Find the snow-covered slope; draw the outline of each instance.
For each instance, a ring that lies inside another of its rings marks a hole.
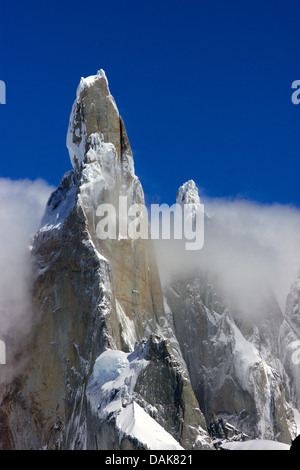
[[[290,450],[290,445],[278,442],[266,440],[250,440],[245,442],[230,442],[226,443],[226,442],[222,444],[222,448],[226,450],[255,450],[253,451],[260,450],[268,450],[272,451],[277,450]]]
[[[177,441],[160,425],[134,400],[132,400],[134,389],[140,373],[148,364],[148,361],[134,353],[126,353],[116,350],[107,350],[97,358],[95,363],[93,373],[88,384],[87,393],[91,405],[99,416],[99,421],[115,419],[115,424],[121,437],[129,435],[132,440],[136,439],[141,447],[151,450],[184,450]]]

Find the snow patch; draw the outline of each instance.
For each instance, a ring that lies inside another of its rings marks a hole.
[[[46,207],[46,210],[41,222],[40,232],[46,232],[50,230],[60,229],[69,214],[76,204],[76,199],[78,188],[77,184],[73,184],[66,192],[57,190],[52,194],[50,198]],[[68,172],[63,176],[62,182],[67,180],[70,176],[70,172]]]
[[[167,432],[152,418],[144,411],[144,409],[135,402],[133,402],[125,408],[123,408],[117,418],[116,423],[123,433],[137,439],[141,442],[146,445],[149,450],[184,450],[174,438]]]
[[[100,69],[97,73],[96,75],[92,75],[85,78],[83,77],[82,76],[80,82],[77,88],[76,95],[76,96],[78,99],[81,93],[84,89],[93,85],[99,78],[104,78],[107,82],[107,78],[105,73],[103,69]]]
[[[87,395],[89,402],[101,421],[115,418],[116,426],[119,432],[120,440],[125,435],[138,439],[139,442],[148,449],[157,450],[178,450],[182,449],[178,442],[167,432],[134,401],[134,390],[137,379],[140,373],[147,365],[148,361],[143,358],[144,354],[144,349],[138,345],[133,353],[125,353],[121,351],[108,349],[99,356],[95,363],[94,368],[87,387]]]
[[[229,450],[290,450],[290,446],[286,444],[275,441],[267,440],[248,440],[250,441],[238,442],[226,442],[222,443],[222,448]]]
[[[94,387],[101,387],[105,384],[115,381],[121,374],[124,370],[128,364],[128,354],[118,350],[107,350],[101,355],[97,359],[94,366],[93,373]]]
[[[263,361],[255,347],[248,341],[244,337],[240,331],[232,321],[230,327],[231,325],[234,335],[234,346],[233,355],[236,373],[239,378],[241,384],[244,389],[248,391],[249,385],[249,376],[252,370],[253,366],[256,366]]]
[[[117,299],[116,300],[116,310],[119,321],[122,328],[122,333],[121,333],[124,341],[130,350],[133,351],[137,340],[136,339],[136,334],[134,321],[129,318],[125,313],[121,305]]]

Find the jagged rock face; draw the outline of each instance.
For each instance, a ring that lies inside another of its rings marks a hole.
[[[287,321],[290,323],[295,330],[296,333],[299,337],[300,329],[300,279],[297,279],[291,287],[291,289],[287,299],[285,316]]]
[[[193,388],[201,409],[209,423],[213,412],[224,417],[232,424],[246,433],[256,437],[264,437],[270,439],[277,437],[280,441],[290,443],[291,438],[282,383],[277,375],[262,358],[258,351],[243,335],[236,325],[228,309],[218,313],[204,304],[206,293],[212,288],[200,279],[194,278],[185,282],[181,281],[175,282],[164,291],[173,316],[175,331],[189,371]]]
[[[292,288],[284,317],[273,297],[268,295],[263,315],[250,323],[222,297],[214,278],[200,270],[193,253],[188,254],[193,274],[175,279],[162,291],[154,250],[149,239],[117,237],[100,238],[98,228],[99,220],[98,209],[101,204],[111,204],[116,210],[117,226],[121,225],[128,205],[144,203],[143,190],[134,170],[131,148],[124,124],[109,90],[105,73],[101,69],[97,75],[81,80],[71,114],[67,137],[67,144],[73,169],[65,174],[58,188],[50,197],[40,229],[34,236],[31,252],[34,272],[32,293],[35,322],[32,341],[27,341],[28,366],[23,375],[0,387],[0,449],[122,449],[126,450],[167,449],[213,449],[207,429],[213,415],[231,422],[223,428],[238,435],[242,432],[253,438],[276,439],[290,444],[294,425],[290,403],[299,409],[299,291],[299,279]],[[195,183],[191,180],[178,189],[177,204],[190,204],[189,215],[193,221],[201,205]],[[127,199],[125,210],[119,197]]]
[[[285,385],[286,373],[280,359],[280,350],[279,333],[284,318],[277,303],[271,294],[267,292],[264,304],[264,310],[249,318],[244,312],[232,310],[227,298],[223,298],[215,274],[201,271],[201,266],[196,269],[194,265],[189,275],[174,277],[164,289],[164,295],[172,313],[175,334],[177,338],[189,372],[193,389],[208,423],[210,423],[213,414],[223,417],[242,431],[254,438],[276,439],[282,442],[290,443],[295,427],[292,408],[288,405],[289,391]],[[188,182],[179,189],[177,196],[177,203],[199,203],[198,195],[194,185]]]
[[[135,390],[141,398],[142,403],[146,403],[151,406],[153,415],[158,423],[159,423],[171,434],[176,438],[184,448],[197,450],[198,449],[211,449],[211,444],[204,430],[206,430],[206,423],[203,415],[195,398],[188,375],[182,368],[169,341],[162,340],[151,337],[148,343],[147,351],[144,357],[148,360],[148,364],[139,376],[136,385]],[[155,382],[151,379],[155,377]]]
[[[147,240],[139,239],[133,243],[130,239],[112,239],[100,240],[96,232],[97,222],[96,212],[99,204],[111,203],[119,214],[119,196],[127,197],[127,206],[134,204],[144,204],[144,197],[141,185],[134,173],[134,167],[131,149],[123,121],[119,114],[113,98],[110,94],[107,81],[104,72],[100,71],[93,80],[83,79],[77,91],[77,96],[71,114],[67,142],[71,160],[76,170],[79,165],[81,177],[78,200],[81,204],[87,221],[89,234],[97,252],[109,260],[113,287],[116,300],[116,311],[120,318],[121,323],[130,321],[133,332],[132,337],[138,341],[144,339],[145,325],[149,325],[149,331],[155,330],[155,324],[157,320],[163,313],[163,301],[159,277],[151,243]],[[127,344],[122,336],[123,345],[115,344],[118,348]],[[135,345],[133,340],[127,347]]]
[[[88,151],[89,147],[88,143],[91,135],[96,134],[101,135],[104,143],[112,143],[116,151],[119,161],[121,157],[121,134],[119,113],[114,100],[109,90],[107,80],[104,71],[100,70],[97,75],[86,79],[82,78],[77,90],[77,96],[72,110],[67,137],[67,144],[73,166],[79,169],[85,155]]]
[[[71,114],[67,142],[73,169],[64,176],[58,188],[50,197],[41,225],[32,242],[33,280],[33,302],[36,320],[34,338],[29,347],[30,363],[24,375],[2,389],[2,420],[5,424],[0,432],[0,448],[17,449],[85,449],[137,449],[148,448],[143,436],[132,437],[130,430],[120,424],[123,408],[129,416],[132,411],[140,413],[143,419],[152,419],[138,404],[138,400],[147,410],[155,402],[160,403],[159,411],[151,423],[155,426],[163,425],[159,429],[166,446],[179,446],[178,440],[187,448],[207,448],[211,446],[202,412],[192,412],[198,406],[181,358],[182,370],[169,359],[170,352],[159,353],[160,347],[155,349],[154,344],[148,348],[147,367],[137,382],[138,393],[133,389],[121,409],[117,409],[114,419],[102,418],[90,403],[89,388],[97,360],[107,349],[129,355],[152,335],[166,332],[164,301],[154,253],[150,241],[142,239],[100,239],[97,232],[97,209],[100,204],[113,204],[118,214],[119,196],[126,196],[129,204],[144,204],[143,188],[135,174],[131,150],[125,127],[109,90],[104,72],[100,71],[96,76],[81,80]],[[165,386],[173,395],[173,404],[167,403],[167,397],[153,389],[146,393],[144,387],[156,380],[154,374],[164,374]],[[172,411],[167,424],[163,412],[165,405]],[[106,396],[101,388],[95,395]]]
[[[157,336],[151,335],[148,341],[138,344],[132,353],[126,354],[116,350],[107,350],[97,359],[94,370],[88,385],[88,402],[93,415],[98,415],[98,421],[117,430],[121,437],[118,448],[124,448],[124,438],[127,446],[129,441],[137,443],[139,449],[162,449],[160,441],[169,438],[170,449],[212,449],[211,442],[206,431],[206,426],[204,418],[198,407],[189,379],[176,358],[170,342]],[[100,432],[90,437],[91,446],[96,439],[96,448],[103,448],[103,433],[100,425]],[[109,381],[106,385],[101,387],[102,382],[109,376]],[[145,439],[146,433],[153,434],[151,438]],[[167,438],[163,436],[166,432],[172,437]],[[139,429],[140,424],[144,430]],[[129,399],[133,396],[134,400]]]
[[[280,358],[287,374],[287,383],[289,383],[290,394],[292,402],[297,409],[300,410],[300,281],[298,278],[292,286],[286,302],[286,310],[284,320],[281,326],[280,333]]]

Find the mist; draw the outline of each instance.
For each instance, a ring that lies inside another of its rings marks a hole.
[[[294,207],[277,204],[268,205],[246,200],[213,199],[203,198],[205,212],[204,247],[198,251],[189,252],[185,250],[182,241],[154,240],[162,284],[167,285],[175,279],[194,275],[196,271],[207,273],[210,279],[214,279],[223,295],[232,299],[239,308],[248,314],[259,315],[259,310],[268,297],[270,293],[274,294],[281,310],[285,310],[286,298],[289,292],[291,285],[299,275],[300,269],[300,210]]]
[[[284,312],[286,299],[292,283],[299,277],[300,263],[300,210],[294,207],[276,204],[266,205],[251,201],[203,198],[205,213],[204,247],[198,251],[186,251],[184,240],[154,240],[160,275],[163,286],[175,279],[193,275],[197,272],[208,273],[209,277],[214,280],[224,295],[231,297],[242,310],[250,314],[257,313],[268,292],[273,291],[280,307]],[[22,338],[31,333],[33,322],[31,303],[30,240],[32,234],[38,229],[48,199],[54,188],[44,181],[14,180],[0,178],[0,269],[0,340],[5,341],[11,349],[6,353],[7,365],[0,365],[0,378],[9,373],[14,374],[22,365]]]
[[[6,356],[6,365],[0,365],[0,379],[17,370],[24,360],[20,351],[23,338],[30,333],[32,326],[32,314],[30,290],[30,240],[31,236],[39,227],[49,195],[55,189],[42,180],[12,180],[0,177],[0,267],[1,271],[0,280],[0,340],[4,341],[7,347]],[[18,360],[15,359],[18,354]]]

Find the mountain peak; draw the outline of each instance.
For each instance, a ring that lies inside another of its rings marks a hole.
[[[86,157],[87,152],[90,148],[91,135],[97,135],[98,140],[104,143],[109,143],[114,145],[119,161],[121,156],[121,128],[119,112],[114,99],[110,93],[107,78],[104,71],[101,68],[96,74],[85,78],[82,77],[78,86],[75,99],[70,116],[66,142],[70,157],[71,162],[74,169],[79,170]]]
[[[190,181],[185,182],[178,190],[176,198],[176,202],[179,204],[200,204],[200,200],[198,192],[198,188],[193,180],[188,180]]]
[[[98,70],[96,75],[92,75],[87,77],[81,77],[80,83],[79,84],[77,88],[76,96],[78,97],[85,88],[94,85],[96,81],[103,78],[106,83],[108,89],[108,81],[104,69],[99,69],[101,70]]]

